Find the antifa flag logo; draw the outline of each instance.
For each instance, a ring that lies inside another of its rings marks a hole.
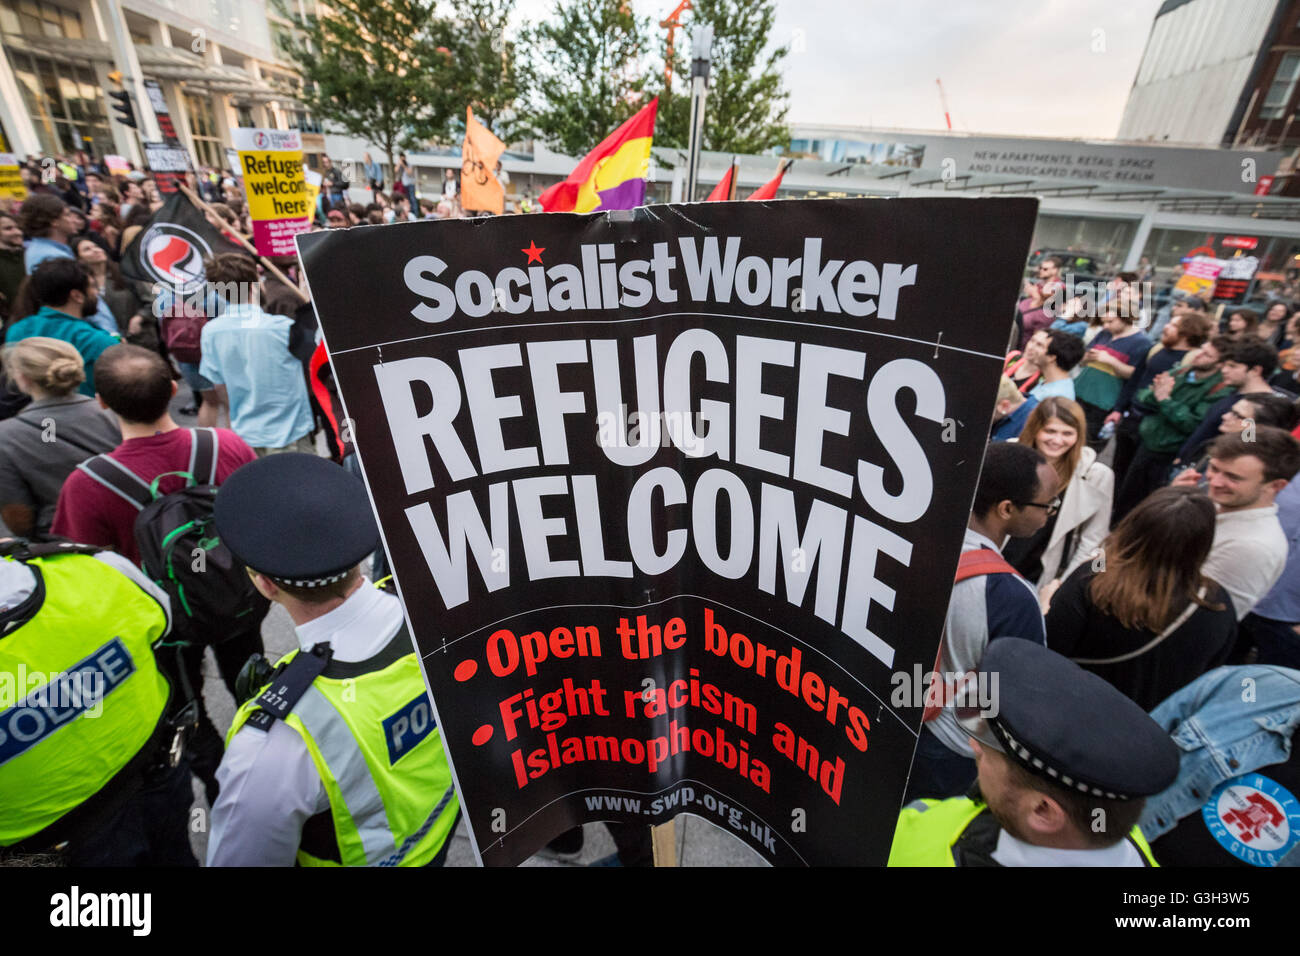
[[[172,193],[123,253],[120,265],[124,276],[132,280],[173,290],[178,294],[189,294],[202,288],[205,281],[204,258],[219,254],[240,251],[239,247],[226,240],[181,193]]]
[[[188,292],[204,283],[203,259],[213,253],[207,243],[193,231],[173,223],[156,222],[148,228],[141,239],[140,250],[141,262],[152,278],[164,286]]]

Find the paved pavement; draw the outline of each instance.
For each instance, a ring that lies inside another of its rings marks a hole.
[[[685,814],[677,817],[678,865],[683,866],[767,866],[766,862],[754,851],[727,832],[700,818]],[[616,847],[603,824],[590,824],[584,827],[585,842],[582,852],[573,858],[562,860],[545,852],[529,859],[524,866],[585,866],[614,854]],[[211,720],[223,736],[234,717],[235,704],[219,675],[210,651],[204,665],[204,699]],[[273,605],[263,625],[263,635],[267,658],[273,661],[297,646],[292,621],[281,607]],[[201,862],[206,855],[208,807],[201,787],[196,779],[193,820],[200,822],[191,828],[191,842],[196,856]],[[475,866],[474,854],[463,820],[454,835],[448,866]],[[173,402],[172,411],[177,422],[186,426],[195,424],[194,418],[181,413],[180,408],[190,403],[191,397],[182,383],[181,392]]]

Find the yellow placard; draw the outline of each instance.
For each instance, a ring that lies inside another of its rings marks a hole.
[[[314,216],[317,202],[321,189],[322,177],[320,173],[312,170],[305,170],[306,191],[309,211],[308,216]]]
[[[257,220],[300,219],[308,216],[311,210],[303,168],[303,154],[284,151],[240,151],[240,165],[248,200],[250,219]]]
[[[1223,269],[1223,264],[1219,260],[1198,256],[1186,265],[1184,272],[1175,285],[1175,290],[1193,295],[1197,295],[1207,289],[1213,289],[1219,274]]]
[[[24,200],[27,196],[27,189],[21,178],[21,171],[16,157],[12,154],[0,154],[0,199]]]
[[[302,146],[297,130],[287,131],[239,128],[231,132],[238,155],[239,173],[243,180],[254,237],[254,246],[261,255],[291,255],[295,252],[293,236],[310,228],[311,205],[304,174]]]

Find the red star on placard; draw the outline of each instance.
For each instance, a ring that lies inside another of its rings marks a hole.
[[[528,263],[533,263],[542,264],[541,253],[544,252],[545,247],[537,247],[534,241],[530,241],[530,247],[520,250],[528,256]]]

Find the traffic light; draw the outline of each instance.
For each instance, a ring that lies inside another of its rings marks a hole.
[[[137,123],[129,91],[125,89],[110,91],[108,95],[112,103],[118,121],[130,128],[137,129]],[[123,78],[120,71],[113,71],[108,74],[108,78],[121,87]]]
[[[113,103],[113,108],[116,113],[116,117],[122,124],[131,128],[138,128],[129,92],[123,90],[110,92],[109,96]]]

